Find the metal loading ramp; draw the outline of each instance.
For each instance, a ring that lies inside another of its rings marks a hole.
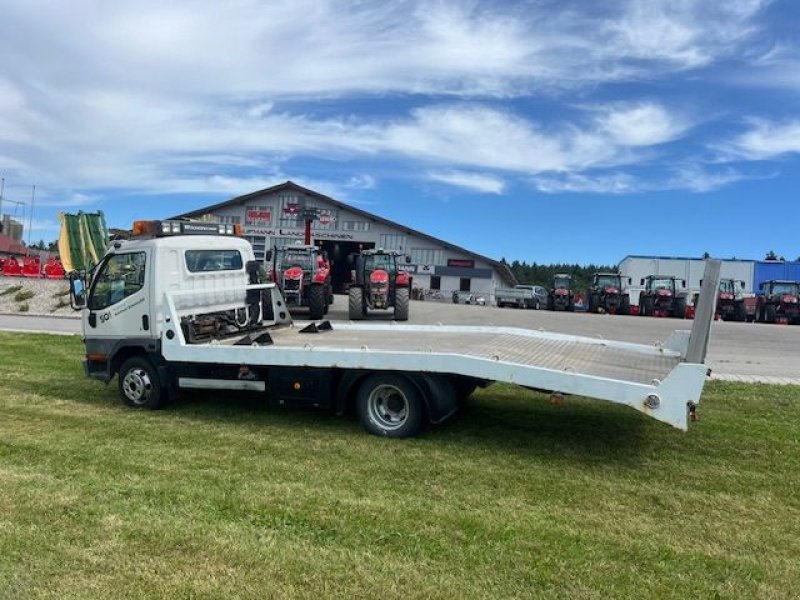
[[[497,328],[428,326],[358,325],[334,322],[332,331],[314,335],[301,335],[293,328],[271,332],[277,347],[304,348],[308,350],[343,350],[358,353],[386,353],[405,352],[433,355],[446,355],[476,358],[527,367],[532,367],[646,384],[664,379],[681,360],[679,352],[637,345],[509,328]]]

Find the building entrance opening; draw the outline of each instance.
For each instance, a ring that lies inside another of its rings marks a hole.
[[[371,242],[359,242],[327,241],[316,242],[322,249],[327,252],[332,264],[331,271],[331,280],[334,293],[346,293],[347,286],[350,282],[350,274],[351,268],[348,261],[348,255],[358,253],[363,249],[370,249],[374,248],[375,244]]]

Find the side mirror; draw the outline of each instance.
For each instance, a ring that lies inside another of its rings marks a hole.
[[[700,279],[699,284],[701,288],[703,285],[703,279]]]
[[[684,288],[688,287],[687,286],[686,280],[681,280],[682,282],[682,287]]]
[[[640,281],[640,285],[644,286],[645,284],[645,280],[643,277]]]
[[[70,304],[73,310],[80,310],[86,307],[86,286],[82,275],[77,272],[70,273],[69,283],[70,287]]]
[[[739,281],[741,289],[745,289],[746,286],[745,281],[741,280]]]
[[[407,264],[411,264],[412,260],[410,255],[406,255],[405,258],[406,265]]]
[[[269,262],[272,261],[273,254],[272,249],[270,249],[266,251],[265,256],[265,261]]]
[[[632,278],[628,277],[627,280],[628,285],[632,285]]]

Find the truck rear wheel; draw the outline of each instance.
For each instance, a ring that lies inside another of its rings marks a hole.
[[[160,380],[156,370],[148,359],[142,356],[135,356],[125,361],[121,367],[118,374],[120,399],[131,408],[156,410],[161,407],[163,399]]]
[[[396,321],[407,321],[409,317],[409,292],[408,288],[397,288],[395,294],[394,319]]]
[[[363,300],[363,290],[359,287],[350,287],[348,301],[348,311],[350,320],[360,320],[364,319],[365,315]]]
[[[313,320],[321,319],[325,313],[326,304],[325,289],[323,285],[319,284],[314,284],[310,286],[308,293],[308,299],[310,318]]]
[[[372,434],[398,438],[415,436],[419,431],[423,423],[424,409],[423,401],[418,390],[408,379],[400,375],[381,373],[369,376],[360,386],[356,402],[358,414],[364,428]]]

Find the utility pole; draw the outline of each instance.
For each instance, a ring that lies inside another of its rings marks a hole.
[[[32,188],[31,205],[30,203],[29,217],[28,240],[28,247],[30,247],[31,239],[32,221],[35,196],[35,185],[33,185]]]

